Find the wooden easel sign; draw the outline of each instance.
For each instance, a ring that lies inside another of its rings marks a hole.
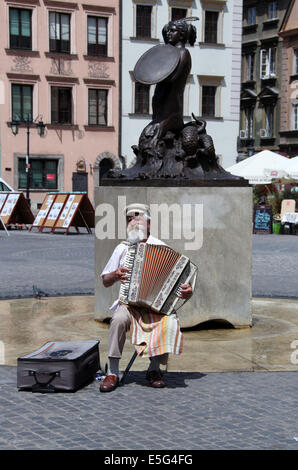
[[[7,225],[8,225],[11,217],[13,213],[15,207],[20,196],[20,194],[10,193],[12,194],[9,194],[3,206],[0,214],[3,222]]]
[[[64,230],[67,235],[71,226],[75,227],[77,232],[79,232],[78,227],[85,227],[90,234],[91,232],[91,227],[95,227],[92,223],[92,213],[94,219],[94,211],[93,207],[88,198],[85,194],[70,194],[62,212],[61,212],[60,216],[52,230],[60,229]],[[91,224],[90,221],[90,211],[91,213]]]
[[[34,220],[34,217],[28,204],[23,194],[24,193],[9,193],[2,207],[0,215],[3,222],[7,226],[11,224],[32,224]]]
[[[47,194],[37,215],[30,229],[30,231],[34,228],[38,228],[39,233],[40,232],[43,225],[52,206],[55,200],[56,196],[57,195],[51,194]]]
[[[55,199],[50,209],[46,218],[46,219],[41,227],[40,231],[43,231],[44,228],[50,228],[52,232],[54,230],[53,229],[65,205],[68,195],[66,194],[58,194]]]
[[[1,215],[2,208],[5,202],[8,195],[8,193],[1,192],[0,195],[0,213]]]

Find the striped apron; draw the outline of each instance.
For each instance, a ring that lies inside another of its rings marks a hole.
[[[150,312],[141,312],[129,305],[128,309],[131,315],[131,327],[130,325],[131,341],[133,345],[135,345],[136,350],[139,355],[145,357],[159,356],[167,353],[178,354],[182,354],[183,344],[183,336],[180,330],[179,321],[176,314],[166,315],[162,315]]]

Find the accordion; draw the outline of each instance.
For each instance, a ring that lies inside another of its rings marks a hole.
[[[186,255],[182,255],[165,245],[153,245],[141,242],[130,246],[126,255],[124,263],[124,267],[129,269],[125,282],[121,284],[119,296],[119,301],[125,304],[140,307],[144,307],[156,313],[169,315],[173,312],[179,299],[180,286],[191,281],[192,277],[196,278],[197,268]]]

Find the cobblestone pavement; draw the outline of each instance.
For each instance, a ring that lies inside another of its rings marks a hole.
[[[86,233],[77,234],[72,232],[70,235],[30,232],[23,230],[21,231],[10,231],[8,236],[0,231],[0,258],[1,262],[0,283],[0,299],[11,298],[21,298],[32,297],[34,284],[51,296],[90,294],[94,294],[94,236]]]
[[[297,374],[292,372],[254,373],[166,373],[166,379],[169,386],[165,389],[154,390],[148,386],[143,373],[134,371],[129,374],[125,385],[108,394],[99,393],[97,380],[75,393],[37,394],[16,390],[16,367],[0,366],[0,449],[91,449],[114,450],[126,449],[143,450],[252,449],[298,449],[298,421]]]
[[[50,449],[99,449],[108,451],[115,450],[175,450],[264,449],[298,450],[298,421],[297,372],[242,372],[210,373],[170,372],[166,374],[167,388],[155,391],[147,385],[143,372],[134,371],[128,375],[126,384],[112,393],[103,394],[98,391],[98,382],[94,381],[75,393],[43,394],[34,394],[30,392],[18,392],[16,385],[16,367],[0,366],[0,450]],[[55,235],[12,231],[10,237],[0,231],[1,287],[0,298],[32,297],[32,284],[36,284],[50,295],[92,294],[94,270],[92,235]],[[294,236],[253,236],[253,295],[297,297],[297,266],[298,238]]]
[[[296,261],[298,257],[298,237],[293,235],[258,235],[253,235],[252,256],[252,293],[254,297],[283,297],[288,298],[293,297],[298,298],[298,288],[297,265]]]
[[[79,234],[74,233],[69,235],[31,232],[24,231],[10,231],[10,237],[0,230],[0,258],[1,262],[0,281],[0,299],[32,296],[32,285],[34,284],[52,296],[90,294],[94,294],[94,236],[83,233]],[[253,235],[252,268],[252,292],[254,297],[293,297],[298,298],[298,283],[296,262],[298,255],[298,237],[293,235]]]

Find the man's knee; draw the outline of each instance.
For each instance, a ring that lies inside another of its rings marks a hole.
[[[114,327],[125,327],[125,329],[128,329],[130,325],[130,315],[126,307],[122,306],[120,306],[114,313],[111,319],[110,325]]]

